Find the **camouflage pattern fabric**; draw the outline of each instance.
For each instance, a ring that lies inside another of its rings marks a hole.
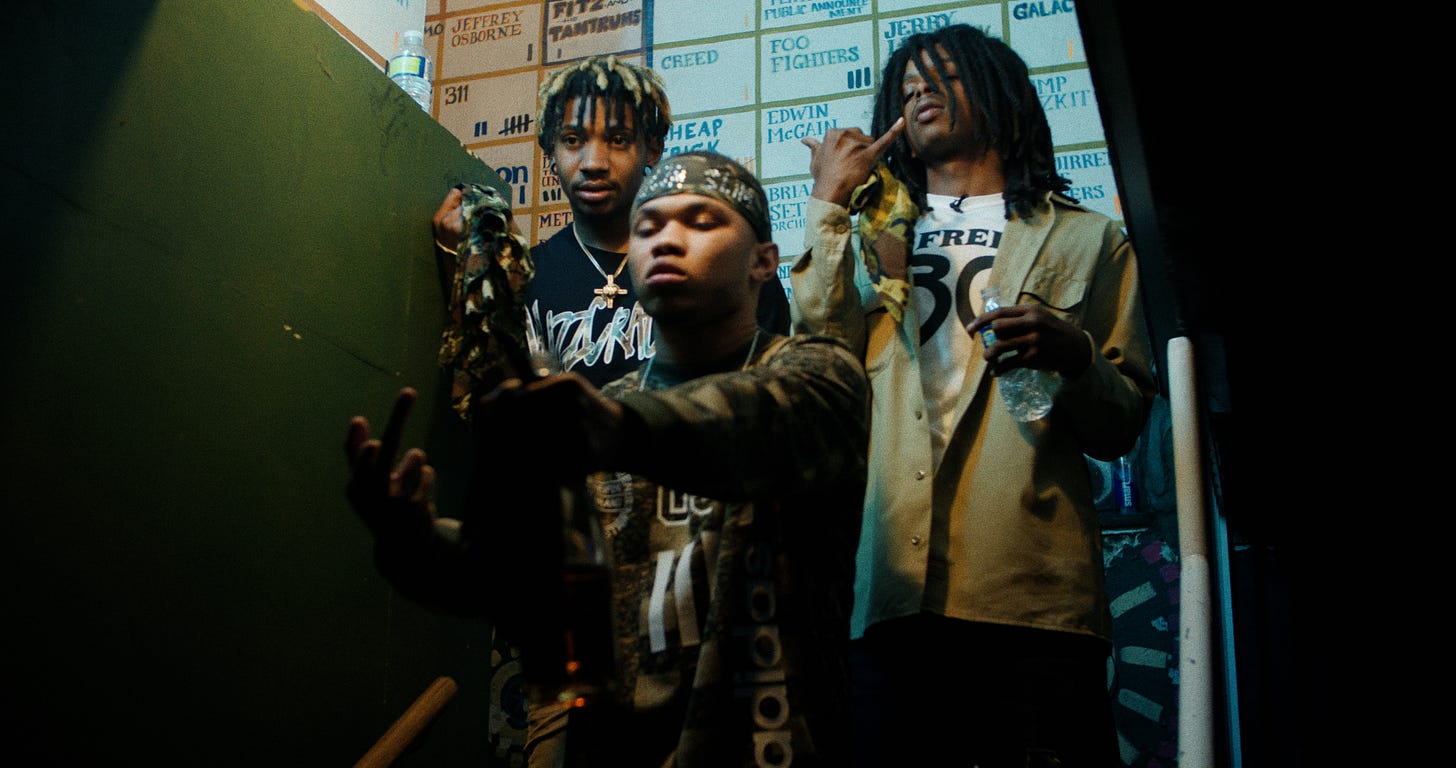
[[[437,363],[452,374],[451,405],[460,418],[468,420],[473,394],[491,389],[504,379],[524,373],[522,351],[528,348],[524,292],[536,272],[526,240],[512,230],[510,204],[490,187],[473,183],[463,190],[462,213],[465,223],[465,239],[455,262],[448,304],[449,322],[443,334]],[[492,630],[488,737],[498,765],[514,768],[525,766],[526,713],[519,650]]]
[[[524,290],[534,275],[534,265],[525,239],[513,231],[509,202],[489,186],[470,184],[463,191],[462,210],[465,222],[465,242],[456,258],[448,306],[451,321],[443,333],[437,362],[453,374],[451,405],[463,419],[468,419],[472,393],[483,389],[487,391],[507,378],[526,375],[530,369],[527,347]]]
[[[659,392],[664,382],[650,381],[643,392],[640,370],[603,390],[643,416],[651,433],[692,431],[691,441],[655,441],[642,452],[644,474],[596,473],[589,482],[611,540],[617,630],[618,702],[641,718],[672,711],[676,723],[634,735],[636,750],[600,744],[593,765],[672,766],[676,768],[737,768],[791,764],[800,768],[840,768],[848,764],[847,622],[852,596],[854,557],[862,511],[868,431],[867,388],[863,367],[843,343],[827,336],[777,337],[745,371],[696,378]],[[667,485],[649,481],[647,474],[671,479]]]
[[[909,299],[909,283],[907,279],[908,250],[914,225],[920,211],[903,186],[884,163],[880,161],[867,181],[852,192],[849,208],[851,214],[858,214],[857,229],[861,257],[876,292],[881,298],[887,310],[896,323],[902,322],[905,307]]]

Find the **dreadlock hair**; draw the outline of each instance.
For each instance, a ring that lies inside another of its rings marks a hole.
[[[958,24],[910,36],[890,55],[874,105],[871,135],[882,136],[903,113],[905,101],[901,83],[907,64],[913,61],[922,74],[946,99],[954,122],[959,95],[941,82],[939,75],[951,63],[963,84],[980,152],[997,151],[1007,183],[1004,192],[1007,220],[1015,212],[1026,218],[1048,190],[1065,194],[1072,182],[1056,173],[1051,133],[1041,102],[1022,58],[1003,42],[970,25]],[[885,162],[895,177],[905,184],[917,206],[926,207],[926,165],[912,155],[908,141],[902,132],[886,153]],[[924,71],[928,60],[935,73]]]
[[[623,123],[629,103],[635,112],[636,131],[648,139],[648,145],[663,143],[671,125],[670,109],[661,77],[650,69],[619,60],[613,55],[602,57],[590,57],[556,71],[543,82],[538,92],[538,144],[546,152],[550,153],[566,121],[565,106],[573,97],[577,98],[575,119],[584,122],[592,117],[597,97],[601,97],[612,111],[607,117],[609,123]]]

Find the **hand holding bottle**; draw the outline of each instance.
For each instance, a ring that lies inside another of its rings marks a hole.
[[[1093,352],[1089,338],[1079,329],[1040,304],[1023,304],[1002,306],[997,286],[989,286],[982,290],[985,311],[967,327],[968,332],[980,335],[986,348],[984,354],[999,382],[1002,397],[1013,417],[1022,422],[1035,421],[1050,412],[1056,389],[1060,386],[1057,375],[1075,377],[1091,365]]]
[[[1093,352],[1091,341],[1081,329],[1062,319],[1041,304],[1002,305],[996,288],[992,286],[982,290],[986,310],[966,327],[969,333],[981,335],[986,345],[984,357],[993,367],[994,375],[1003,376],[1010,370],[1022,367],[1057,373],[1066,378],[1075,378],[1091,364]],[[992,331],[991,338],[986,338],[986,330]]]
[[[497,517],[497,535],[508,525],[520,526],[507,545],[520,551],[532,576],[531,621],[517,626],[513,641],[521,648],[526,692],[533,703],[585,707],[603,698],[614,674],[614,632],[611,610],[611,555],[598,510],[583,487],[583,475],[602,466],[605,458],[617,454],[624,416],[620,403],[605,397],[577,373],[551,373],[555,367],[544,361],[525,380],[513,379],[477,401],[473,415],[478,448],[499,451],[500,458],[490,462],[508,483],[532,485],[551,499],[556,515],[545,515],[525,504]]]

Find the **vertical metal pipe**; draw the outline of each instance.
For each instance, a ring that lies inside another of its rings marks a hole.
[[[1212,688],[1215,672],[1211,638],[1211,600],[1202,458],[1194,357],[1191,341],[1186,337],[1174,337],[1168,343],[1168,379],[1181,568],[1179,681],[1178,768],[1212,768],[1214,756]]]

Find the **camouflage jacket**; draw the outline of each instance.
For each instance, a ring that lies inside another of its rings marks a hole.
[[[868,441],[868,384],[862,365],[841,341],[825,336],[783,337],[762,333],[743,370],[695,377],[658,362],[644,388],[640,370],[607,386],[603,392],[619,400],[636,419],[619,472],[595,473],[587,485],[610,541],[616,650],[615,715],[611,727],[591,730],[603,739],[570,739],[566,765],[737,768],[759,765],[840,766],[849,764],[849,696],[846,652],[856,549],[864,495]],[[538,745],[530,764],[548,764]]]

